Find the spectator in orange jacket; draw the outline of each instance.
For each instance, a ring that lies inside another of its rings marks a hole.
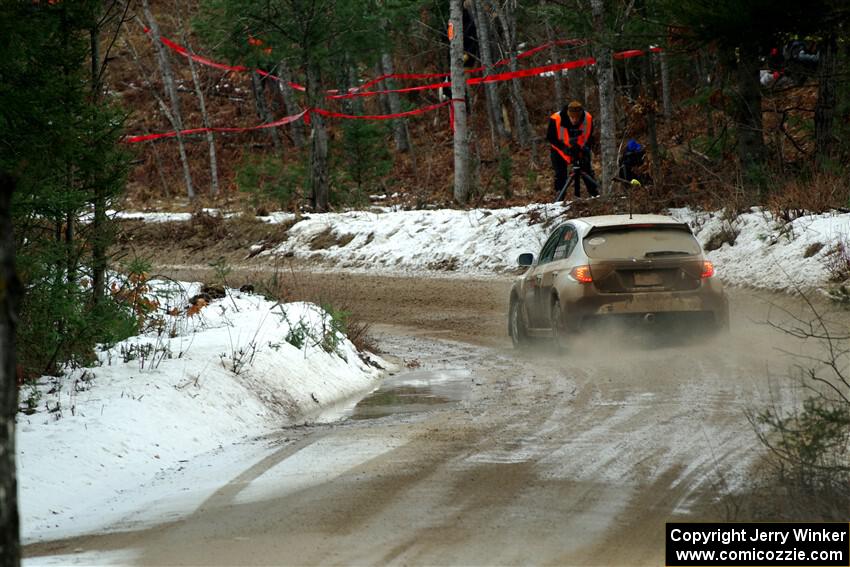
[[[551,160],[555,172],[554,191],[557,196],[568,181],[570,170],[574,163],[578,164],[583,172],[594,178],[591,166],[591,147],[593,132],[593,120],[591,114],[585,110],[580,102],[574,101],[565,106],[562,110],[551,115],[548,126],[547,139],[551,148]],[[585,180],[585,185],[589,194],[593,196],[598,196],[597,189]],[[580,197],[579,183],[575,189],[575,196]]]

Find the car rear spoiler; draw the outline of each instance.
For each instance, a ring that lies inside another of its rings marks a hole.
[[[693,233],[690,227],[687,223],[632,223],[628,224],[599,226],[593,226],[587,234],[586,237],[599,233],[618,230],[641,228],[666,229],[683,230],[693,235]]]

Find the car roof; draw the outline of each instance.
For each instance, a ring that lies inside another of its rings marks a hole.
[[[575,222],[581,222],[591,227],[599,227],[622,226],[645,224],[659,224],[684,225],[685,223],[670,216],[653,214],[636,214],[632,215],[624,214],[619,215],[605,215],[586,217],[580,217],[571,220]]]

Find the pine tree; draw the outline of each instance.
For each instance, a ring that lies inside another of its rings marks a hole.
[[[20,272],[27,293],[21,306],[19,344],[23,371],[37,374],[50,370],[69,358],[84,358],[110,325],[101,323],[114,306],[110,302],[94,301],[87,285],[102,266],[103,258],[92,260],[89,256],[94,242],[102,253],[108,246],[112,230],[109,222],[80,223],[81,216],[104,210],[123,190],[128,157],[118,148],[123,118],[109,103],[94,96],[91,33],[103,9],[103,3],[93,0],[74,2],[4,3],[0,16],[0,111],[7,143],[0,146],[0,172],[15,176],[18,187],[12,209]]]

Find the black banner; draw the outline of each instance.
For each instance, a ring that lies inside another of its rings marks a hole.
[[[757,566],[850,567],[850,524],[842,523],[666,523],[666,566],[673,567],[726,566]]]

